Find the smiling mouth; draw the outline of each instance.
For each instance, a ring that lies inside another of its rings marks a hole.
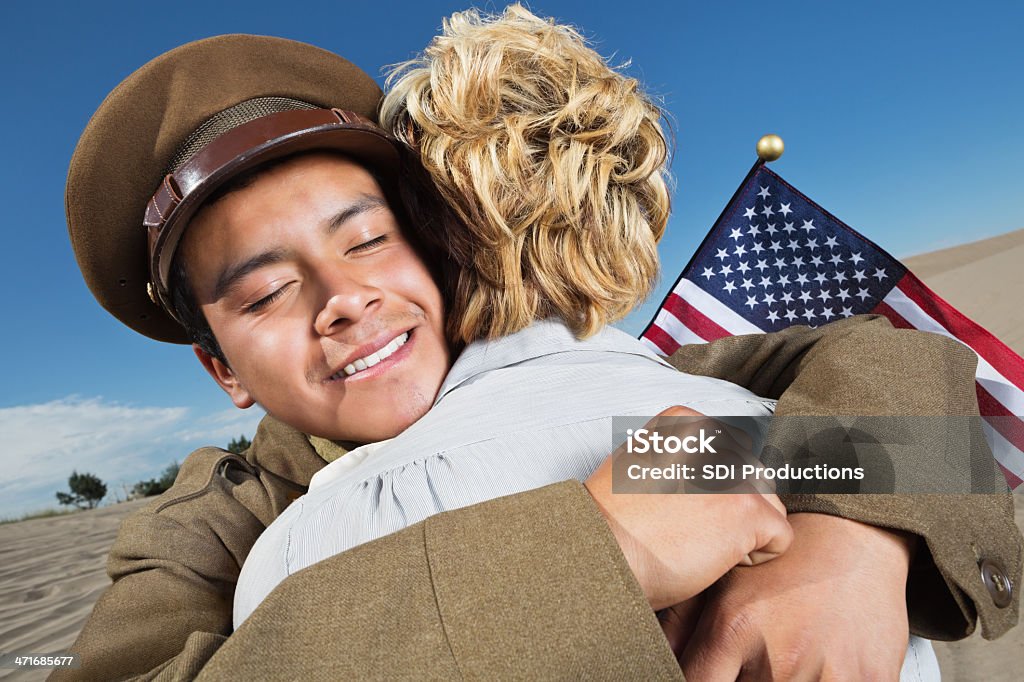
[[[374,366],[392,355],[408,341],[410,332],[406,331],[394,338],[383,347],[376,351],[364,357],[357,359],[329,377],[329,380],[334,380],[354,375],[358,373]]]

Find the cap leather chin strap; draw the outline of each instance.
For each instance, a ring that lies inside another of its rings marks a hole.
[[[218,136],[172,173],[167,174],[147,205],[143,225],[148,234],[149,264],[151,281],[147,287],[150,298],[175,319],[168,288],[171,261],[188,218],[215,187],[241,170],[254,166],[265,152],[275,150],[277,157],[291,149],[302,150],[302,141],[312,135],[344,130],[363,131],[391,141],[385,132],[366,118],[353,112],[336,109],[311,109],[286,111],[267,115],[236,127]]]

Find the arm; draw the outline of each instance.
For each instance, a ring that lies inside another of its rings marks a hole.
[[[969,349],[949,339],[934,334],[894,329],[883,317],[860,316],[814,329],[797,326],[776,334],[729,337],[707,345],[682,347],[671,359],[675,366],[689,372],[730,380],[764,396],[780,398],[775,415],[978,415],[974,381],[975,356]],[[1017,622],[1017,602],[999,609],[981,579],[978,561],[985,558],[1000,563],[1016,586],[1021,574],[1021,537],[1014,523],[1011,497],[1007,493],[986,495],[781,495],[790,513],[806,512],[838,516],[911,534],[923,540],[910,568],[907,595],[912,630],[926,637],[953,639],[968,636],[979,618],[985,637],[997,637]],[[772,430],[772,444],[783,451],[807,435]],[[859,550],[867,554],[863,531],[851,528],[858,538]],[[928,469],[927,448],[918,449],[923,459],[917,466]],[[972,437],[970,443],[987,450],[982,438]],[[879,535],[878,542],[885,544],[892,540]],[[1000,476],[993,465],[992,478]]]
[[[388,677],[399,671],[402,677],[491,679],[551,677],[552,672],[600,673],[603,678],[681,679],[680,671],[650,608],[601,512],[581,484],[571,481],[442,514],[309,567],[285,580],[218,651],[198,678],[304,679],[321,676],[326,669],[336,678]],[[274,654],[259,655],[272,645]]]

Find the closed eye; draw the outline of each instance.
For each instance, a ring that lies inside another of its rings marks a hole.
[[[245,307],[245,313],[254,313],[258,312],[278,299],[285,291],[288,285],[285,285],[264,297]]]
[[[347,253],[359,252],[369,250],[387,241],[388,237],[387,235],[382,235],[376,238],[358,245],[349,249]]]

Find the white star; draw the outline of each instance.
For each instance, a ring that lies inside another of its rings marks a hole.
[[[726,281],[726,282],[723,288],[726,292],[731,293],[737,288],[731,281]]]
[[[838,243],[834,236],[830,236],[826,239],[825,246],[830,248],[834,248],[838,246]]]
[[[774,311],[770,310],[767,316],[767,320],[771,322],[775,322],[779,320],[780,319],[778,314]]]
[[[760,283],[759,283],[761,287],[766,288],[770,287],[771,285],[771,281],[766,277],[762,277]]]
[[[809,308],[804,312],[803,317],[808,320],[808,322],[812,320],[815,315],[812,308]]]
[[[742,283],[741,286],[746,291],[747,291],[754,286],[754,285],[751,279],[744,278]]]
[[[853,253],[850,255],[854,265],[860,264],[859,263],[863,260],[864,260],[861,256],[859,252],[855,253]]]
[[[803,225],[800,227],[808,233],[817,228],[813,224],[813,219],[811,220],[807,220],[803,221]]]
[[[767,260],[763,260],[759,259],[755,267],[763,272],[763,270],[767,269],[769,267],[766,261]]]
[[[780,302],[788,303],[792,303],[793,299],[792,295],[788,292],[784,292],[780,300]]]
[[[831,294],[829,293],[827,289],[822,289],[817,298],[818,298],[824,302],[828,302],[831,298]]]
[[[802,257],[798,256],[794,257],[792,265],[799,267],[803,267],[805,264]]]
[[[788,243],[787,248],[791,249],[792,250],[796,250],[800,248],[799,242],[795,239],[791,239]]]
[[[730,275],[732,272],[732,268],[730,265],[726,264],[721,267],[720,272],[721,275],[726,276]]]
[[[760,190],[761,190],[758,194],[762,199],[766,198],[771,195],[770,194],[768,187],[761,187]]]
[[[756,212],[753,206],[746,209],[746,211],[744,217],[749,219],[750,218],[755,218],[756,216]]]
[[[825,274],[823,273],[818,273],[814,278],[818,283],[819,285],[824,283],[825,282],[827,278]]]
[[[884,270],[880,268],[876,268],[875,272],[872,276],[876,278],[880,282],[887,278],[887,274]]]
[[[765,204],[762,209],[762,213],[766,218],[770,218],[774,213],[774,212],[769,204]]]
[[[756,299],[754,297],[750,296],[747,298],[746,305],[747,305],[751,308],[755,307],[757,303]]]
[[[760,243],[755,242],[751,248],[751,251],[757,254],[759,254],[764,250],[764,246],[763,248]]]
[[[811,300],[812,297],[810,293],[806,291],[802,291],[799,297],[805,303]]]
[[[773,241],[770,246],[769,248],[774,252],[778,251],[782,248],[779,242],[775,242]]]
[[[802,273],[798,273],[795,283],[803,285],[808,283],[808,279],[806,275]]]
[[[768,223],[766,229],[766,233],[769,235],[773,235],[778,231],[774,224],[775,223]]]
[[[734,228],[736,229],[731,230],[730,237],[735,240],[741,239],[742,237],[741,230],[738,228]]]
[[[777,279],[777,285],[781,287],[786,286],[790,284],[788,277],[789,276],[783,275]]]
[[[867,278],[866,277],[863,270],[856,270],[853,276],[853,278],[860,282]]]
[[[709,279],[714,276],[714,271],[710,268],[704,268],[703,275],[706,279]]]
[[[837,282],[841,284],[848,279],[847,275],[843,271],[837,270],[832,278]]]
[[[782,268],[787,266],[786,262],[781,258],[777,258],[775,261],[774,266],[777,268]]]
[[[843,307],[841,314],[844,318],[853,316],[853,312],[851,308],[847,307]]]
[[[764,296],[762,303],[769,304],[769,305],[775,303],[774,295],[770,293],[769,293]]]
[[[851,297],[850,296],[847,289],[840,289],[836,296],[841,299],[844,303],[846,299]]]
[[[794,232],[796,228],[794,228],[793,223],[789,222],[786,222],[784,227],[783,230],[788,233],[790,233]]]
[[[806,247],[812,250],[816,249],[818,248],[817,241],[818,240],[813,239],[809,239],[807,242]]]
[[[836,253],[831,256],[829,260],[834,265],[838,265],[842,263],[842,258],[840,254]]]
[[[786,203],[788,204],[781,204],[779,209],[783,216],[788,216],[788,214],[792,212],[790,208],[790,204]]]
[[[786,320],[792,321],[796,319],[797,315],[793,310],[787,308],[787,311],[784,316],[788,319]]]
[[[745,261],[740,261],[737,269],[740,273],[744,274],[750,270],[750,268]]]
[[[727,258],[728,254],[726,250],[724,249],[718,249],[716,255],[716,257],[723,260]]]
[[[746,254],[746,248],[742,244],[738,244],[734,249],[734,255],[741,257]]]
[[[819,266],[823,265],[823,262],[819,256],[815,255],[814,255],[811,260],[811,264],[815,266]]]
[[[755,224],[751,223],[748,228],[747,234],[752,237],[756,237],[760,234],[760,230]]]
[[[828,320],[835,316],[832,308],[825,307],[821,315],[827,320]]]
[[[862,301],[870,297],[870,295],[867,289],[861,288],[860,288],[857,294],[857,295]]]

